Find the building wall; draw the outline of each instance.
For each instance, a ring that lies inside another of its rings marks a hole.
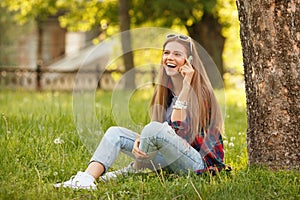
[[[13,20],[13,15],[4,8],[0,8],[0,19],[1,17],[0,24],[0,67],[14,67],[19,66],[34,67],[36,59],[36,31],[35,22],[31,21],[22,26]]]
[[[42,27],[43,31],[42,38],[43,38],[42,53],[42,57],[44,65],[47,65],[63,57],[65,53],[66,35],[66,30],[60,27],[57,17],[53,17],[49,18],[44,22]]]
[[[37,54],[36,55],[37,49],[37,35],[36,28],[34,23],[32,23],[26,27],[21,27],[20,29],[24,31],[22,35],[21,33],[16,39],[16,44],[12,47],[15,49],[13,53],[9,56],[16,57],[17,64],[16,62],[15,65],[19,67],[35,68],[36,66]]]
[[[17,67],[36,68],[38,47],[38,29],[37,24],[34,20],[22,26],[13,21],[7,16],[7,20],[0,21],[0,29],[1,33],[0,42],[0,67]],[[42,26],[42,57],[44,65],[47,65],[63,57],[65,53],[66,30],[60,27],[57,17],[53,17],[46,20]]]

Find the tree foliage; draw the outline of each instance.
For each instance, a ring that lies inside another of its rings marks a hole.
[[[167,0],[155,0],[151,1],[143,0],[133,0],[133,7],[132,18],[133,22],[138,24],[142,24],[147,21],[151,21],[156,23],[157,25],[171,27],[172,25],[176,25],[191,26],[201,20],[204,13],[209,13],[215,17],[221,23],[223,27],[228,27],[236,23],[231,20],[237,15],[234,14],[235,6],[235,0],[175,0],[171,1]]]
[[[7,8],[10,12],[14,13],[14,18],[18,23],[23,24],[32,19],[39,21],[43,21],[50,16],[59,16],[59,20],[62,27],[67,28],[72,31],[88,31],[97,26],[113,22],[114,23],[118,21],[117,5],[116,1],[99,2],[98,0],[42,0],[44,1],[28,0],[24,1],[20,0],[3,0],[0,5]]]
[[[240,51],[239,43],[236,39],[238,31],[230,27],[237,27],[237,17],[234,0],[175,0],[171,1],[167,0],[155,0],[151,1],[141,0],[132,0],[128,1],[131,5],[129,15],[130,13],[132,27],[143,26],[161,26],[170,28],[179,27],[184,32],[184,27],[188,29],[202,20],[204,13],[209,13],[222,27],[221,34],[226,38],[233,38],[230,42],[230,49],[236,49],[229,54],[230,60],[237,55],[236,52]],[[4,7],[14,14],[14,18],[18,23],[23,24],[33,19],[41,23],[47,16],[58,16],[61,26],[71,31],[88,31],[96,27],[105,30],[106,35],[111,35],[119,31],[118,4],[118,0],[105,0],[101,1],[97,0],[45,0],[41,1],[33,0],[2,0],[0,6]],[[240,60],[234,65],[241,65]],[[208,41],[214,41],[211,37]],[[198,38],[193,38],[195,39],[199,42]],[[238,55],[239,59],[242,56]],[[200,30],[198,28],[196,32]],[[222,60],[226,60],[226,57]]]
[[[69,4],[68,8],[64,8],[64,14],[59,19],[62,26],[74,31],[87,31],[95,27],[99,27],[103,29],[106,29],[108,25],[115,26],[118,22],[118,1],[109,1],[99,2],[96,0],[88,1],[90,0],[85,0],[78,2],[73,0],[69,0],[74,2]]]
[[[47,16],[56,14],[60,8],[57,0],[45,0],[41,1],[29,0],[25,1],[21,0],[2,0],[1,4],[0,4],[2,7],[6,7],[9,11],[15,14],[13,18],[21,24],[23,24],[27,22],[31,19],[37,19],[41,20],[46,18]]]
[[[104,27],[108,24],[113,25],[118,25],[118,0],[108,0],[100,2],[99,0],[42,0],[44,1],[28,0],[24,1],[20,0],[2,0],[0,6],[5,7],[11,12],[13,12],[16,20],[22,25],[31,19],[42,20],[51,15],[60,15],[59,19],[62,27],[70,28],[68,30],[74,30],[86,31],[96,26]],[[235,4],[233,0],[222,1],[220,0],[176,0],[172,1],[166,0],[155,0],[151,1],[141,0],[131,0],[131,9],[130,13],[132,23],[138,25],[142,25],[150,21],[153,25],[160,26],[170,27],[173,25],[191,26],[195,23],[201,21],[204,12],[210,13],[217,18],[221,22],[223,26],[228,26],[230,23],[230,17],[228,18],[228,12],[224,14],[224,7],[231,7]]]
[[[191,24],[197,21],[200,21],[203,14],[204,10],[211,10],[214,0],[210,1],[192,0],[182,0],[184,1],[176,0],[172,1],[164,0],[155,0],[151,1],[143,0],[134,0],[133,15],[132,15],[134,19],[137,24],[141,24],[147,21],[154,21],[161,26],[165,26],[169,27],[175,24],[178,25],[193,25]]]

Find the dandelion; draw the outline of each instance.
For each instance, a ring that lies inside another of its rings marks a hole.
[[[224,140],[223,143],[226,147],[228,145],[228,141],[226,140]]]
[[[234,147],[234,143],[232,142],[231,142],[227,145],[230,147]]]
[[[56,144],[63,144],[65,142],[59,137],[55,139],[54,142]]]
[[[60,151],[61,147],[63,151],[63,149],[61,145],[62,144],[65,142],[59,137],[55,139],[54,140],[54,144],[58,145],[57,146],[57,151],[59,156],[59,160],[61,160]],[[64,160],[64,156],[63,154],[63,158]]]
[[[58,172],[54,172],[53,175],[53,176],[57,176],[58,174]]]

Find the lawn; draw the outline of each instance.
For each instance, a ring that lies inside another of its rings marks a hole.
[[[226,94],[225,135],[224,142],[226,153],[226,163],[232,166],[233,170],[229,173],[223,172],[213,177],[208,174],[197,176],[192,174],[184,176],[169,175],[162,173],[135,174],[105,183],[98,182],[98,190],[93,191],[62,189],[54,189],[52,184],[68,179],[79,170],[84,170],[91,156],[89,149],[93,149],[80,139],[74,117],[73,94],[66,92],[44,92],[12,91],[0,90],[0,154],[1,158],[0,167],[0,199],[300,199],[300,180],[299,172],[291,171],[280,171],[274,172],[267,169],[256,167],[248,167],[247,162],[247,155],[246,132],[247,126],[244,91],[239,89],[227,89]],[[137,131],[148,122],[147,108],[150,96],[149,91],[141,91],[133,94],[130,99],[129,109],[131,116],[130,120],[123,119],[119,115],[117,121],[110,105],[112,96],[111,92],[97,91],[95,95],[95,102],[92,106],[95,110],[95,115],[100,128],[104,131],[112,125],[118,125],[127,126]],[[122,157],[113,168],[127,164]],[[100,138],[90,138],[97,144]]]

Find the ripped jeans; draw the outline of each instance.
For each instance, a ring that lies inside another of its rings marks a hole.
[[[145,126],[140,135],[128,129],[121,127],[110,127],[106,132],[99,145],[91,158],[91,162],[98,162],[104,165],[106,172],[119,155],[120,151],[128,155],[133,158],[135,158],[132,152],[134,141],[140,136],[140,149],[148,154],[150,158],[144,159],[136,159],[139,168],[148,168],[154,170],[162,168],[166,168],[176,173],[186,173],[190,170],[192,171],[204,169],[205,165],[201,154],[192,147],[185,140],[178,136],[172,128],[166,122],[162,123],[158,122],[151,122]]]

